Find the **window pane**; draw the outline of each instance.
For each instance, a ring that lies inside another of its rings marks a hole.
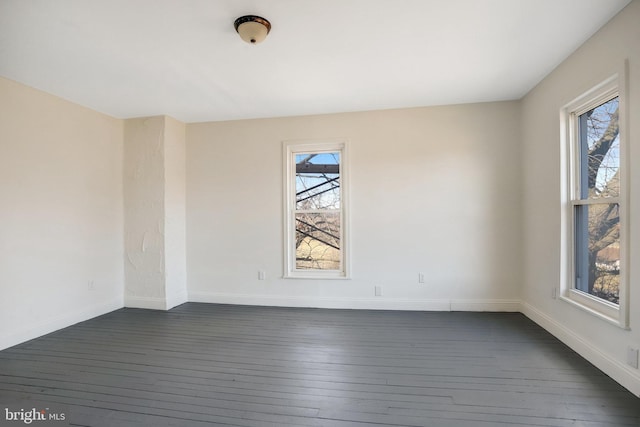
[[[620,157],[618,111],[618,96],[579,116],[581,162],[580,183],[580,199],[593,198],[618,197],[620,193],[619,175]]]
[[[340,247],[340,212],[329,212],[327,213],[295,213],[296,227],[296,269],[340,270],[340,262],[341,258]]]
[[[340,209],[340,183],[339,179],[340,157],[340,152],[333,152],[329,153],[310,153],[296,154],[295,158],[296,164],[296,210],[335,209]]]
[[[575,206],[576,243],[576,289],[583,291],[616,304],[619,304],[620,260],[619,204],[614,203],[595,204]]]

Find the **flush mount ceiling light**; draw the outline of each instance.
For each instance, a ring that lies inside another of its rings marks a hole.
[[[256,44],[261,42],[265,39],[271,28],[270,22],[266,19],[259,16],[251,15],[246,15],[236,19],[234,23],[234,27],[242,39],[248,43],[252,44]]]

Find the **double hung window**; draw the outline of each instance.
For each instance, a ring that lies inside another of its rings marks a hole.
[[[346,147],[343,141],[338,142],[286,143],[284,147],[286,167],[285,210],[286,214],[285,229],[285,277],[328,278],[347,278],[347,230],[346,200],[347,196],[346,179]]]
[[[623,115],[618,79],[612,78],[573,102],[564,109],[568,163],[567,198],[567,229],[569,257],[565,257],[570,264],[569,275],[563,294],[564,298],[619,324],[624,325],[624,307],[626,291],[625,270],[625,225],[624,221],[625,203],[624,137],[621,126]]]

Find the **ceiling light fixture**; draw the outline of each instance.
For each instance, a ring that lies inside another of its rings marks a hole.
[[[242,39],[248,43],[255,44],[262,42],[270,31],[271,25],[267,19],[254,15],[246,15],[236,19],[234,23],[234,27]]]

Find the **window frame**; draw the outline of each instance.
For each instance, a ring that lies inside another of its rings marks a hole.
[[[628,217],[628,149],[627,142],[628,132],[626,116],[628,112],[627,104],[626,61],[622,68],[612,75],[561,108],[561,137],[562,145],[561,158],[564,171],[561,200],[563,205],[561,224],[562,229],[561,258],[560,299],[615,325],[627,329],[629,324],[628,299],[629,286],[628,249],[629,242]],[[619,207],[620,247],[620,269],[619,300],[617,305],[583,291],[576,289],[576,253],[578,249],[576,241],[576,206],[594,205],[600,203],[617,203]],[[618,96],[618,107],[620,171],[620,189],[619,196],[599,199],[582,198],[580,194],[581,144],[579,116]]]
[[[303,141],[298,140],[288,141],[283,141],[283,164],[284,173],[283,177],[284,223],[284,259],[283,278],[306,279],[350,279],[350,273],[349,208],[349,182],[348,141],[344,139],[324,139]],[[296,168],[295,155],[302,153],[328,153],[331,152],[340,152],[340,170],[339,174],[340,190],[340,249],[341,261],[339,270],[318,270],[296,269],[295,231],[296,200]]]

